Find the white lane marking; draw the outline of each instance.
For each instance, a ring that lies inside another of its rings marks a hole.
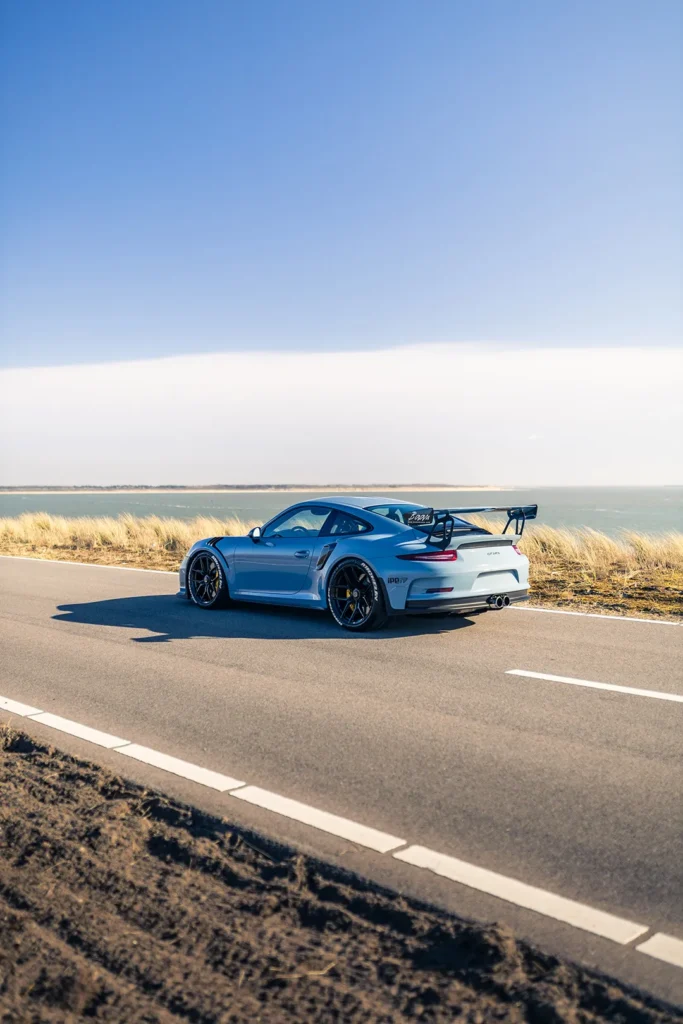
[[[675,938],[664,933],[656,933],[645,942],[636,946],[636,950],[673,965],[683,968],[683,941]]]
[[[39,714],[30,716],[31,720],[82,739],[87,740],[101,746],[111,749],[128,744],[130,741],[92,728],[48,712],[40,712]]]
[[[8,698],[0,696],[0,711],[7,711],[24,717],[41,713],[41,709],[35,708],[29,705],[14,701]]]
[[[437,874],[509,902],[625,945],[649,930],[646,926],[615,916],[544,890],[420,846],[411,846],[392,855],[397,859],[430,870]]]
[[[405,844],[405,840],[399,838],[347,819],[254,786],[248,786],[232,793],[234,797],[309,825],[313,827],[382,853],[387,852]]]
[[[662,619],[654,619],[606,614],[575,611],[560,609],[541,608],[535,606],[514,604],[510,606],[513,610],[518,611],[534,612],[596,618],[624,622],[637,622],[673,626],[681,626],[683,623]]]
[[[114,569],[122,571],[135,571],[162,574],[178,575],[177,571],[160,570],[128,566],[106,565],[98,563],[83,563],[75,561],[54,559],[36,558],[28,556],[16,556],[1,554],[0,558],[5,558],[15,560],[24,560],[61,565],[70,565],[84,567],[92,567],[108,569]]]
[[[148,764],[218,791],[223,792],[243,786],[243,782],[216,772],[168,755],[147,747],[133,743],[119,749],[117,752]]]
[[[590,681],[567,677],[516,669],[517,670],[507,670],[506,674],[591,688],[659,699],[683,703],[683,695],[666,693],[665,692]]]

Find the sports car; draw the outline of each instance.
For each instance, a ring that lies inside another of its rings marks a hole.
[[[205,610],[227,605],[234,601],[272,604],[328,610],[338,625],[353,632],[380,628],[388,617],[407,613],[466,612],[481,609],[501,609],[528,597],[528,560],[517,545],[526,521],[536,518],[538,505],[436,509],[413,503],[378,497],[340,496],[296,503],[245,536],[211,537],[195,542],[180,566],[180,594]],[[465,515],[506,512],[507,522],[502,534],[494,534],[466,520]]]

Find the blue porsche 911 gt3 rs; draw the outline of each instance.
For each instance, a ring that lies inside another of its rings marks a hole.
[[[338,625],[354,632],[380,627],[389,616],[409,612],[469,611],[477,609],[502,608],[528,597],[528,561],[516,544],[527,520],[536,518],[537,506],[434,509],[393,499],[341,496],[297,503],[243,537],[212,537],[195,542],[180,566],[180,593],[202,609],[216,608],[233,600],[329,610]],[[494,534],[465,520],[464,514],[506,512],[508,521],[502,534]]]

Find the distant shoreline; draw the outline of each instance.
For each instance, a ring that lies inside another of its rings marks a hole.
[[[267,486],[185,487],[181,486],[161,487],[112,487],[14,488],[0,487],[0,494],[27,495],[90,494],[136,494],[141,493],[164,494],[191,493],[201,494],[260,493],[307,493],[314,491],[323,493],[374,492],[387,492],[404,491],[417,492],[500,491],[512,490],[514,488],[491,485],[478,485],[402,484],[398,485],[378,484],[363,485],[323,485]]]

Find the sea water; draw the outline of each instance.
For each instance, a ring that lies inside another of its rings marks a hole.
[[[683,532],[683,486],[658,487],[524,487],[501,490],[417,491],[411,490],[391,491],[388,496],[395,500],[412,501],[437,508],[487,505],[502,506],[531,503],[539,504],[539,521],[555,527],[589,527],[616,537],[623,529],[650,533]],[[200,515],[215,516],[222,519],[234,516],[251,521],[265,522],[279,511],[296,502],[317,498],[324,503],[325,492],[245,491],[234,492],[195,493],[182,491],[93,493],[0,493],[0,516],[16,516],[24,512],[43,512],[66,516],[117,516],[124,513],[140,516],[154,515],[188,520]]]

